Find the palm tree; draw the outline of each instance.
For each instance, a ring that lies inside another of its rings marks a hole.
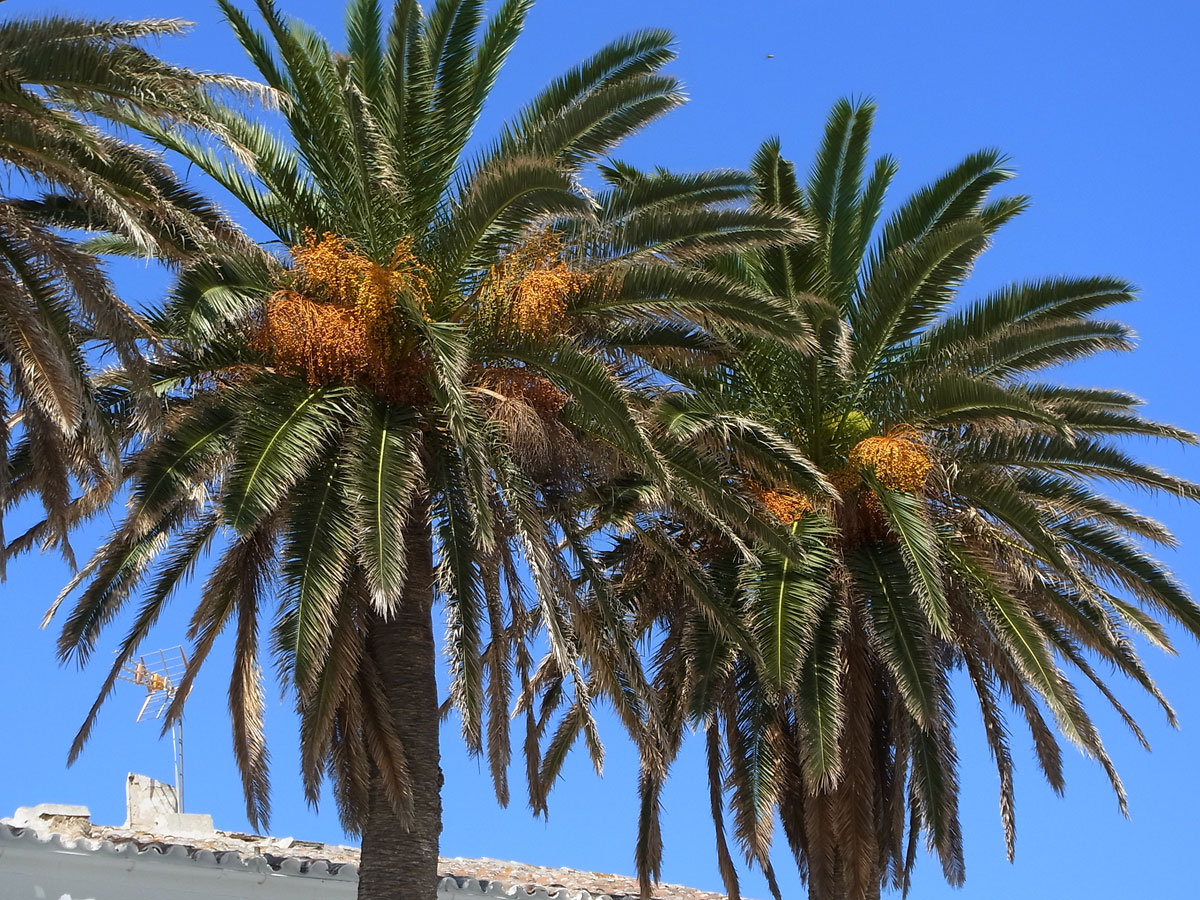
[[[739,888],[723,825],[726,809],[748,861],[762,865],[775,891],[769,853],[776,815],[812,898],[874,898],[884,887],[907,888],[921,837],[940,859],[947,882],[963,882],[952,673],[966,673],[1000,779],[1000,810],[1011,860],[1016,836],[1009,715],[1028,726],[1042,772],[1056,792],[1063,790],[1060,735],[1104,766],[1124,812],[1125,791],[1071,677],[1093,683],[1143,743],[1144,735],[1095,668],[1102,661],[1146,690],[1175,719],[1135,649],[1137,638],[1171,651],[1165,622],[1200,636],[1200,607],[1143,544],[1173,545],[1167,528],[1101,492],[1104,484],[1196,499],[1197,486],[1139,462],[1123,444],[1130,434],[1195,443],[1194,435],[1141,416],[1136,398],[1119,390],[1066,387],[1045,370],[1102,352],[1130,350],[1130,330],[1096,314],[1136,297],[1131,285],[1114,277],[1054,278],[1013,284],[971,301],[959,291],[995,231],[1026,208],[1025,197],[991,195],[1012,176],[994,150],[973,154],[882,219],[895,162],[887,156],[867,165],[874,104],[841,102],[834,109],[808,180],[802,184],[776,142],[765,143],[753,162],[759,203],[787,208],[816,227],[817,239],[721,261],[719,268],[759,282],[812,325],[818,352],[746,335],[725,369],[675,368],[677,386],[662,392],[658,446],[710,456],[731,489],[753,495],[808,551],[785,558],[772,549],[741,546],[650,491],[598,504],[600,520],[618,522],[625,532],[600,564],[615,579],[631,641],[648,638],[655,649],[646,678],[655,688],[644,725],[638,860],[647,893],[660,856],[658,793],[689,726],[705,732],[718,855],[731,898]],[[836,493],[814,482],[808,489],[762,464],[766,446],[782,460],[810,460]],[[728,439],[753,425],[762,430],[754,453]]]
[[[182,187],[157,154],[121,140],[94,124],[132,112],[177,121],[211,88],[245,88],[237,79],[199,75],[158,60],[140,45],[145,39],[180,33],[186,24],[176,20],[121,22],[43,17],[0,21],[0,165],[9,185],[38,194],[0,198],[0,468],[0,511],[27,497],[40,497],[48,515],[45,525],[15,542],[12,551],[37,543],[60,544],[68,557],[67,528],[111,492],[117,480],[120,441],[95,400],[91,380],[98,349],[111,349],[131,374],[146,374],[139,343],[150,338],[142,319],[116,295],[94,250],[106,250],[179,260],[192,247],[215,236],[229,237],[229,229],[208,205]],[[71,503],[75,484],[89,487],[95,503]],[[71,232],[91,233],[93,244],[81,245],[70,237]]]
[[[600,755],[581,658],[597,671],[615,672],[631,649],[571,626],[581,604],[573,582],[589,560],[570,501],[586,485],[620,469],[657,484],[673,474],[648,437],[640,393],[667,361],[711,351],[716,327],[805,334],[800,322],[763,290],[678,262],[794,240],[799,228],[791,213],[738,206],[752,185],[739,173],[641,173],[615,162],[598,170],[604,187],[589,193],[578,186],[585,165],[682,100],[676,80],[660,71],[673,57],[668,33],[647,30],[618,40],[553,82],[472,158],[466,151],[477,118],[531,7],[528,0],[505,1],[485,27],[480,0],[440,0],[431,10],[400,0],[386,21],[378,0],[356,0],[349,6],[346,53],[259,0],[265,34],[228,1],[221,8],[268,86],[279,95],[284,134],[214,103],[204,108],[211,128],[193,135],[133,111],[124,118],[224,186],[287,252],[243,247],[188,267],[153,322],[167,349],[154,360],[150,377],[165,405],[165,430],[130,449],[128,514],[62,595],[81,588],[59,641],[62,659],[86,662],[106,624],[142,589],[142,600],[104,686],[71,751],[77,757],[118,674],[175,591],[211,553],[214,561],[191,621],[192,659],[168,718],[176,717],[219,632],[237,632],[229,705],[250,820],[262,826],[269,812],[260,646],[265,638],[297,703],[306,795],[315,804],[327,773],[346,829],[363,835],[359,897],[418,896],[433,889],[441,820],[434,618],[444,616],[452,695],[468,748],[489,758],[499,800],[506,803],[512,680],[529,692],[532,628],[544,631],[593,754]],[[753,516],[739,533],[787,549],[782,528]],[[118,416],[127,408],[127,392],[115,383],[105,397]],[[538,809],[544,790],[531,769],[531,800]],[[715,510],[697,493],[697,515]]]

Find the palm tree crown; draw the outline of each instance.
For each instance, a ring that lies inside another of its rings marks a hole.
[[[1013,284],[970,302],[959,291],[994,233],[1026,207],[1024,197],[991,197],[1011,175],[996,151],[973,154],[883,218],[886,190],[897,169],[890,157],[867,164],[873,104],[842,102],[835,107],[808,180],[803,183],[772,141],[753,160],[759,203],[790,210],[814,226],[818,237],[718,264],[762,285],[812,325],[817,351],[750,336],[735,339],[741,352],[717,371],[682,365],[661,400],[670,441],[723,465],[728,488],[752,495],[808,549],[799,555],[741,546],[649,493],[649,503],[611,505],[608,514],[627,530],[607,557],[635,635],[654,635],[656,650],[648,676],[656,689],[644,728],[640,864],[647,879],[659,865],[658,792],[689,724],[705,729],[719,856],[731,896],[738,883],[721,824],[727,802],[746,856],[771,874],[768,854],[776,815],[814,898],[875,898],[883,885],[906,887],[922,834],[955,885],[963,880],[951,673],[963,671],[974,690],[1000,780],[1000,807],[1011,857],[1014,842],[1013,767],[1007,715],[1014,711],[1033,735],[1040,767],[1056,792],[1063,786],[1058,732],[1102,764],[1124,809],[1123,786],[1069,675],[1094,683],[1144,743],[1141,732],[1093,666],[1102,660],[1149,692],[1175,720],[1134,648],[1138,637],[1169,650],[1164,621],[1200,635],[1200,609],[1142,543],[1173,544],[1165,527],[1102,493],[1104,483],[1195,499],[1197,486],[1138,462],[1120,443],[1128,434],[1195,442],[1191,434],[1141,417],[1137,399],[1121,391],[1065,387],[1042,373],[1071,360],[1132,347],[1128,328],[1097,314],[1135,297],[1131,285],[1110,277],[1060,278]],[[808,485],[764,468],[759,456],[714,435],[747,420],[769,429],[779,458],[803,457],[824,476]]]

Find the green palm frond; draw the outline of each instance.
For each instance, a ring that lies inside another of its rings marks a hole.
[[[422,465],[414,411],[374,407],[369,409],[353,445],[353,486],[359,499],[356,508],[359,533],[369,537],[361,542],[362,551],[360,560],[374,606],[381,612],[386,612],[400,602],[405,578],[405,563],[402,533],[412,502],[412,496],[422,477]]]
[[[290,521],[282,536],[280,610],[274,636],[276,655],[287,668],[292,679],[303,689],[326,668],[323,660],[335,635],[334,625],[353,563],[355,522],[341,487],[345,474],[337,463],[327,463],[317,467],[291,491],[292,498],[303,513]]]
[[[251,82],[219,75],[204,75],[166,63],[144,48],[147,40],[183,33],[186,24],[174,19],[110,21],[39,15],[6,19],[0,26],[0,166],[8,176],[9,192],[0,202],[0,362],[15,427],[4,444],[5,483],[20,477],[19,491],[5,491],[5,510],[17,495],[38,494],[46,511],[44,539],[70,556],[67,532],[78,520],[74,498],[114,492],[120,476],[120,444],[124,430],[154,427],[162,412],[150,391],[145,349],[154,347],[154,337],[143,319],[116,295],[95,252],[112,250],[178,264],[193,260],[217,239],[238,244],[237,230],[213,205],[185,187],[156,153],[116,137],[107,127],[137,115],[170,128],[207,122],[206,110],[223,96],[268,98]],[[95,397],[95,349],[112,352],[136,388],[129,409],[136,414],[129,422],[116,422]],[[44,448],[23,463],[15,455],[28,440]],[[11,196],[17,190],[34,196]]]
[[[1173,545],[1165,526],[1105,492],[1132,488],[1195,499],[1194,484],[1141,462],[1124,438],[1132,434],[1193,443],[1191,433],[1142,416],[1137,398],[1120,391],[1062,386],[1045,374],[1066,363],[1133,347],[1129,327],[1099,316],[1137,296],[1129,282],[1113,277],[1059,277],[1009,284],[976,301],[964,296],[974,264],[995,235],[1029,205],[1022,195],[995,195],[1013,176],[1004,155],[991,149],[972,154],[924,188],[886,208],[898,167],[891,157],[868,158],[874,103],[843,100],[834,107],[806,181],[772,139],[751,160],[752,208],[788,211],[815,229],[815,239],[778,241],[703,262],[705,274],[767,295],[805,325],[801,340],[733,320],[712,328],[734,351],[716,365],[672,364],[672,386],[657,393],[655,441],[673,476],[672,492],[637,490],[615,480],[602,513],[656,537],[613,565],[636,634],[651,642],[660,673],[680,672],[692,653],[712,668],[703,678],[660,678],[650,710],[662,736],[641,749],[663,771],[682,749],[682,720],[709,734],[710,766],[727,772],[711,791],[720,848],[728,803],[737,840],[770,881],[770,822],[776,815],[811,894],[868,900],[886,886],[907,889],[922,837],[952,885],[964,879],[955,734],[953,671],[965,667],[1000,781],[1000,812],[1010,856],[1015,845],[1014,759],[1006,706],[1029,727],[1038,764],[1054,790],[1064,789],[1060,734],[1102,765],[1124,810],[1125,791],[1076,685],[1080,679],[1094,686],[1141,742],[1146,737],[1096,663],[1102,660],[1152,697],[1173,723],[1175,714],[1136,650],[1135,635],[1170,651],[1165,622],[1195,631],[1194,600],[1144,544]],[[637,221],[634,203],[677,185],[622,164],[611,164],[601,204]],[[706,488],[715,481],[755,500],[753,513]],[[752,626],[748,634],[712,610],[732,611]],[[779,541],[786,525],[817,540]],[[712,734],[727,736],[727,754],[712,752]],[[658,851],[638,855],[642,866],[655,865]]]

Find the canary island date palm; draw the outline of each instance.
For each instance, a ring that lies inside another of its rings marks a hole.
[[[569,682],[596,761],[600,756],[580,661],[595,646],[608,653],[603,631],[583,635],[570,624],[577,607],[569,495],[617,469],[659,481],[673,476],[648,437],[640,395],[661,363],[713,349],[715,327],[787,332],[804,343],[804,324],[768,293],[696,264],[739,248],[790,242],[800,230],[793,214],[741,205],[751,185],[737,173],[624,177],[618,163],[599,172],[612,184],[592,194],[577,186],[586,164],[682,100],[677,81],[660,70],[673,57],[668,33],[649,30],[615,41],[552,83],[473,156],[466,149],[481,109],[531,7],[525,0],[505,1],[486,25],[479,1],[398,2],[387,17],[377,0],[350,4],[345,54],[260,0],[261,27],[229,2],[220,6],[263,79],[279,96],[283,131],[212,104],[210,130],[190,133],[133,112],[126,119],[221,183],[287,252],[243,251],[209,258],[185,271],[155,323],[168,349],[151,368],[167,416],[163,433],[132,450],[125,519],[70,586],[79,589],[59,644],[63,659],[86,661],[105,625],[136,595],[141,598],[108,680],[71,753],[78,754],[118,673],[176,590],[205,558],[213,561],[190,627],[195,649],[169,717],[176,717],[219,632],[237,633],[229,701],[250,821],[264,825],[269,811],[260,645],[267,642],[299,709],[304,787],[315,804],[327,773],[346,829],[363,834],[359,897],[425,896],[434,889],[441,817],[434,615],[444,616],[452,695],[469,749],[488,755],[500,801],[508,800],[510,683],[529,685],[532,630],[543,632]],[[751,516],[738,537],[791,547],[779,524]],[[127,402],[116,384],[108,400],[118,412]],[[713,505],[693,489],[697,516]],[[530,776],[535,808],[542,789]]]
[[[616,580],[631,640],[648,635],[656,649],[644,679],[655,688],[643,732],[642,815],[638,856],[645,891],[660,862],[658,805],[663,779],[690,726],[705,733],[719,859],[731,897],[739,888],[723,825],[726,810],[748,860],[762,865],[774,886],[769,853],[776,816],[813,898],[871,898],[888,886],[906,888],[921,839],[938,856],[950,884],[964,880],[954,725],[957,699],[976,705],[999,777],[1000,808],[1010,859],[1015,845],[1012,717],[1031,732],[1039,766],[1056,792],[1063,788],[1060,736],[1103,765],[1124,811],[1125,792],[1075,683],[1091,682],[1144,744],[1144,734],[1119,702],[1097,662],[1134,681],[1175,717],[1138,657],[1140,639],[1169,651],[1168,623],[1200,635],[1200,608],[1145,545],[1174,543],[1167,528],[1103,492],[1106,484],[1196,499],[1197,486],[1139,462],[1126,443],[1134,435],[1194,442],[1193,435],[1141,416],[1137,399],[1120,390],[1065,387],[1055,366],[1131,346],[1129,328],[1100,314],[1135,297],[1131,285],[1113,277],[1060,277],[1010,284],[975,300],[961,297],[961,287],[997,230],[1026,207],[1024,197],[992,195],[1011,175],[996,152],[976,152],[883,217],[894,160],[867,161],[873,104],[842,102],[835,107],[808,179],[802,183],[774,141],[763,146],[753,163],[760,203],[788,208],[817,229],[817,239],[722,261],[718,268],[760,282],[813,327],[817,352],[747,335],[725,369],[676,369],[678,388],[663,392],[656,439],[662,453],[701,453],[724,470],[728,489],[754,496],[809,549],[798,560],[737,543],[670,507],[669,497],[637,485],[604,513],[626,532],[601,563]],[[799,455],[822,472],[837,496],[779,481],[728,439],[750,427],[770,428],[784,457]],[[951,691],[956,671],[971,690]]]
[[[103,249],[176,260],[207,239],[232,236],[228,227],[207,203],[184,189],[156,153],[130,143],[98,126],[131,112],[174,122],[200,111],[212,90],[247,87],[237,79],[200,75],[159,60],[142,46],[146,40],[181,33],[186,23],[175,20],[107,21],[53,17],[31,17],[0,20],[0,167],[9,193],[0,199],[0,371],[0,510],[28,497],[40,497],[47,511],[47,524],[14,543],[17,550],[36,542],[64,543],[70,523],[111,495],[119,465],[119,439],[94,399],[91,381],[98,352],[110,348],[130,373],[145,373],[138,343],[150,337],[142,320],[117,296],[94,250]],[[71,504],[75,485],[91,488],[89,502]],[[96,242],[90,248],[74,239],[82,233]]]

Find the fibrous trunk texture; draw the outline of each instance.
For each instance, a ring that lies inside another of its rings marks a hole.
[[[442,823],[438,704],[435,679],[436,653],[432,621],[433,587],[431,538],[428,520],[421,510],[406,529],[408,576],[401,606],[392,616],[376,620],[369,643],[392,711],[396,730],[403,743],[413,792],[413,815],[411,825],[402,821],[389,802],[379,773],[372,770],[370,806],[363,834],[358,900],[433,900],[436,892],[439,839]]]

